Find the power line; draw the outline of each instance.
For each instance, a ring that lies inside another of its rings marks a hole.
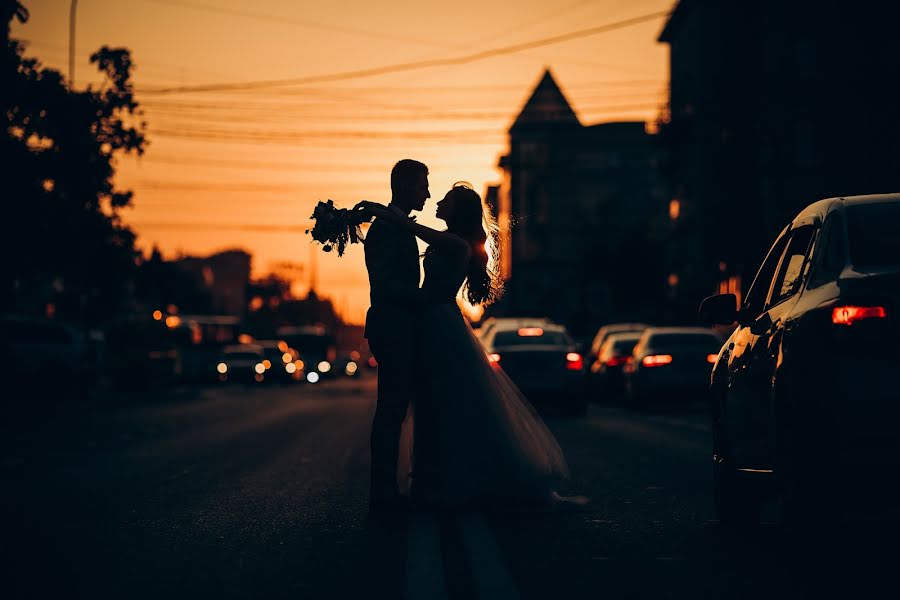
[[[181,128],[176,125],[173,129],[148,127],[148,134],[163,137],[195,139],[197,138],[257,142],[285,143],[318,140],[377,141],[388,139],[401,140],[436,141],[450,141],[473,140],[483,143],[497,144],[497,139],[491,141],[485,138],[502,136],[504,132],[496,130],[471,130],[439,132],[435,131],[415,132],[341,131],[280,131],[260,132],[256,130],[243,130]]]
[[[293,78],[162,88],[153,90],[145,88],[141,93],[157,95],[198,92],[246,90],[291,85],[300,85],[331,81],[342,81],[413,70],[444,66],[452,66],[519,52],[612,31],[662,18],[668,16],[668,11],[659,11],[624,20],[541,39],[506,46],[477,52],[462,56],[416,61],[358,70]]]
[[[144,0],[152,3],[208,12],[277,23],[281,25],[299,27],[307,29],[324,30],[377,39],[383,39],[398,42],[413,43],[446,49],[458,49],[458,47],[440,43],[430,39],[392,34],[379,33],[374,31],[347,27],[309,20],[301,20],[268,14],[173,0]]]
[[[224,231],[243,231],[269,233],[304,233],[311,226],[312,222],[305,224],[246,224],[224,223],[210,223],[156,222],[131,222],[126,225],[140,229],[173,230],[201,230]]]
[[[274,161],[253,161],[201,158],[178,155],[170,155],[165,158],[145,155],[138,159],[142,163],[174,165],[187,168],[204,167],[224,168],[241,170],[284,171],[298,173],[310,173],[333,172],[347,173],[360,172],[375,172],[382,173],[386,176],[390,171],[392,164],[388,163],[379,164],[321,163],[290,163]],[[473,167],[481,166],[481,163],[452,163],[458,167],[469,166]]]

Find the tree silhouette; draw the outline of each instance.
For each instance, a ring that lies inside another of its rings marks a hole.
[[[134,233],[120,222],[120,210],[131,203],[133,193],[115,188],[114,180],[117,156],[142,153],[146,145],[145,128],[131,82],[132,61],[128,49],[103,47],[90,57],[105,78],[99,89],[70,90],[60,73],[24,56],[24,48],[18,41],[10,39],[9,28],[14,17],[25,23],[29,15],[22,4],[13,0],[0,0],[6,23],[0,68],[0,113],[6,116],[6,125],[0,137],[0,153],[2,157],[3,221],[8,224],[4,239],[3,309],[25,312],[41,312],[48,303],[54,303],[57,314],[91,324],[105,319],[128,302],[130,280],[135,267]]]

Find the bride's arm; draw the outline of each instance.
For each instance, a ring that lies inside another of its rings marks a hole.
[[[466,240],[455,234],[445,231],[437,230],[418,223],[408,217],[399,210],[373,202],[363,201],[357,206],[377,217],[386,219],[407,229],[430,246],[443,246],[452,247],[462,250],[468,250],[469,245]]]

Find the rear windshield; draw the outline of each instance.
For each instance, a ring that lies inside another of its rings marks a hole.
[[[900,202],[854,205],[846,207],[849,247],[851,262],[855,268],[900,266],[900,206]]]
[[[565,333],[556,331],[545,331],[540,335],[519,335],[518,331],[505,331],[497,333],[494,339],[494,346],[535,345],[545,345],[566,346],[570,343],[568,337]]]
[[[612,341],[613,350],[617,352],[630,353],[636,344],[639,338],[635,337],[636,338],[629,338],[618,340]]]
[[[721,345],[721,340],[716,336],[712,334],[705,334],[699,333],[695,334],[683,333],[677,333],[675,334],[658,334],[654,335],[649,339],[648,344],[655,346],[684,346]]]

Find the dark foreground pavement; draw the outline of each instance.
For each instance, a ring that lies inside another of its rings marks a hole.
[[[108,402],[102,408],[59,405],[48,410],[6,408],[0,450],[3,597],[230,598],[700,598],[747,598],[898,597],[894,576],[900,525],[884,515],[823,524],[827,531],[816,548],[785,545],[774,523],[744,533],[725,530],[714,521],[710,492],[709,432],[702,415],[631,415],[612,408],[593,408],[585,420],[550,420],[575,472],[571,491],[589,496],[588,505],[483,514],[431,514],[373,518],[367,517],[368,431],[373,405],[372,382],[341,382],[318,386],[191,389]],[[777,506],[766,509],[774,520]]]

